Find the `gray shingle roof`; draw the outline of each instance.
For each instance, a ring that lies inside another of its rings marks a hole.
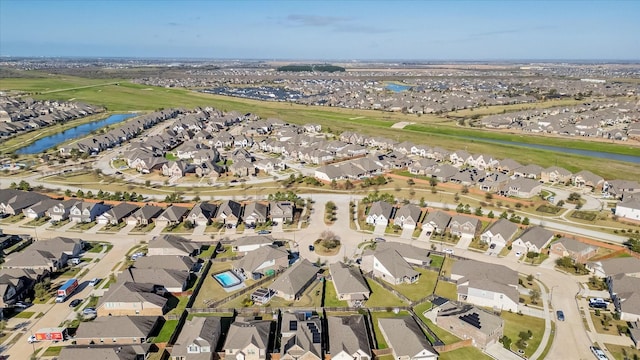
[[[254,320],[244,321],[240,319],[236,319],[235,323],[232,323],[227,333],[224,349],[242,349],[252,343],[260,349],[267,349],[272,322],[265,320],[256,321]]]
[[[338,294],[361,293],[363,292],[370,293],[370,291],[366,281],[361,273],[359,268],[355,267],[350,267],[341,262],[330,264],[330,273]]]
[[[297,262],[276,279],[270,287],[271,289],[282,292],[284,294],[295,296],[304,290],[304,286],[308,284],[310,280],[315,277],[319,269],[306,259],[304,259]]]
[[[349,356],[354,354],[359,350],[371,357],[371,347],[364,316],[360,315],[352,315],[348,316],[331,316],[327,317],[327,322],[329,338],[329,347],[330,353],[334,356],[344,350]]]
[[[148,337],[160,318],[155,316],[110,316],[108,317],[99,317],[90,322],[81,322],[76,334],[76,338],[102,338],[106,339],[117,338],[144,338]]]
[[[413,318],[409,316],[404,317],[390,318],[378,318],[379,326],[384,333],[389,347],[392,347],[396,356],[400,357],[405,356],[412,358],[423,350],[427,350],[433,354],[437,354],[416,322]]]

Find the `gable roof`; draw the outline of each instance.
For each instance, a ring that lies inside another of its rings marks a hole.
[[[581,242],[577,240],[565,237],[561,238],[552,244],[561,244],[568,251],[576,253],[580,253],[584,251],[589,251],[595,248],[588,244]]]
[[[182,328],[177,340],[172,349],[171,354],[172,357],[184,357],[190,360],[191,356],[187,354],[188,345],[195,344],[201,347],[206,346],[211,347],[211,353],[215,352],[222,331],[221,326],[221,318],[214,316],[203,317],[195,316],[190,320],[188,320]]]
[[[355,267],[350,267],[341,262],[337,262],[330,265],[329,267],[332,280],[339,294],[354,293],[358,293],[363,292],[370,293],[370,290],[359,268]]]
[[[377,201],[373,203],[372,203],[368,213],[369,216],[374,215],[380,216],[384,216],[387,219],[391,218],[393,210],[393,206],[390,204],[384,201]]]
[[[264,245],[273,244],[274,240],[271,235],[252,235],[248,236],[243,236],[235,240],[234,245],[237,246]]]
[[[400,218],[398,217],[404,216],[404,218],[410,218],[414,220],[417,223],[421,214],[421,210],[418,206],[411,204],[407,204],[402,206],[396,211],[395,218]]]
[[[379,326],[384,333],[389,346],[393,348],[395,355],[399,357],[406,356],[411,358],[423,351],[426,350],[433,354],[437,354],[416,322],[412,317],[408,316],[403,317],[387,318],[379,318],[378,321]]]
[[[153,288],[153,284],[148,284],[120,281],[116,281],[116,283],[107,289],[107,290],[99,300],[98,307],[99,307],[106,303],[134,303],[147,302],[159,307],[164,307],[168,300],[164,297],[156,294]]]
[[[192,242],[185,238],[180,236],[168,234],[161,234],[163,235],[156,236],[151,239],[148,244],[148,249],[165,248],[172,248],[177,249],[183,251],[187,254],[190,254],[196,250],[199,250],[201,246],[200,244]]]
[[[76,333],[76,338],[105,338],[105,339],[126,337],[131,338],[147,338],[151,333],[160,318],[156,316],[109,316],[107,317],[99,317],[92,321],[88,322],[81,322]]]
[[[230,325],[224,345],[224,349],[244,349],[247,345],[252,344],[261,349],[267,349],[272,322],[267,320],[244,320],[236,318],[238,319]]]
[[[554,233],[551,231],[540,226],[533,226],[525,231],[519,238],[525,243],[529,242],[531,244],[535,246],[540,249],[553,237]]]
[[[289,268],[273,282],[270,288],[288,295],[295,295],[302,291],[305,286],[315,277],[319,269],[306,259],[302,259]]]
[[[328,316],[327,321],[329,340],[329,351],[334,356],[342,351],[350,355],[354,355],[357,351],[361,351],[371,358],[371,346],[365,320],[363,315],[351,315],[349,316]]]
[[[205,218],[209,219],[215,217],[217,209],[217,205],[215,204],[204,202],[200,202],[195,205],[191,210],[188,215],[189,218],[196,216],[196,217],[202,214]]]
[[[116,219],[121,219],[126,217],[130,215],[134,212],[140,208],[136,205],[124,202],[119,204],[106,211],[105,214],[108,214],[111,218]]]
[[[377,260],[384,266],[395,279],[412,278],[420,274],[412,268],[407,262],[399,253],[399,252],[392,248],[387,248],[387,249],[376,251],[374,255]]]
[[[447,213],[443,211],[434,211],[429,213],[423,222],[426,224],[431,223],[435,224],[437,228],[444,229],[448,226],[450,222],[452,217]]]
[[[268,245],[249,252],[242,258],[234,262],[233,266],[237,269],[243,269],[247,272],[252,273],[256,271],[259,266],[268,261],[283,258],[288,258],[288,252],[285,247],[279,247],[271,245]]]
[[[196,263],[191,257],[179,255],[155,255],[151,256],[143,256],[138,258],[132,266],[138,269],[150,269],[154,268],[159,269],[166,269],[184,271],[190,271]]]
[[[499,219],[490,226],[491,227],[484,232],[486,233],[491,232],[493,236],[500,234],[507,242],[518,230],[518,226],[514,223],[506,219]]]
[[[181,221],[186,214],[188,213],[190,209],[188,208],[171,205],[165,209],[158,217],[162,217],[167,220],[172,221]]]

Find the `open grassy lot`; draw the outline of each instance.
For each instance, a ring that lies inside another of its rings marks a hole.
[[[456,284],[444,281],[439,281],[435,289],[435,294],[442,297],[453,300],[457,300],[457,288]]]
[[[163,343],[169,341],[178,324],[178,320],[166,320],[158,334],[158,335],[154,338],[153,343]]]
[[[516,342],[519,339],[518,334],[523,331],[526,332],[529,330],[533,333],[532,338],[527,341],[528,346],[524,349],[526,357],[529,357],[533,354],[540,344],[545,328],[544,319],[524,315],[520,315],[503,311],[501,315],[505,322],[504,329],[504,335],[508,337],[512,340],[512,349],[517,351]]]
[[[584,169],[612,178],[633,178],[637,173],[633,164],[607,160],[607,169],[602,169],[601,160],[587,157],[530,148],[525,152],[520,151],[523,147],[483,142],[482,140],[503,140],[634,155],[639,149],[628,145],[616,144],[531,135],[523,136],[470,128],[460,128],[452,125],[450,119],[429,115],[422,116],[390,113],[370,110],[360,110],[317,107],[275,102],[265,102],[198,93],[182,89],[170,89],[134,84],[123,81],[107,86],[104,81],[87,81],[91,85],[99,86],[70,89],[74,86],[86,86],[87,80],[65,77],[68,82],[54,81],[50,79],[13,79],[3,80],[2,88],[43,89],[57,88],[62,90],[34,96],[40,99],[56,99],[67,100],[74,98],[78,101],[104,106],[111,111],[152,110],[169,107],[192,107],[208,105],[228,111],[233,110],[256,113],[264,118],[277,117],[296,124],[314,122],[335,132],[356,131],[375,136],[384,136],[453,149],[463,149],[475,153],[489,153],[500,158],[511,157],[518,152],[518,161],[522,163],[535,163],[544,167],[558,165],[575,172]],[[391,125],[399,121],[409,121],[417,123],[402,129],[390,129]]]
[[[397,285],[391,285],[394,289],[411,300],[416,301],[421,299],[433,293],[435,286],[436,280],[438,276],[437,272],[416,267],[413,269],[420,273],[420,276],[418,281],[412,284],[405,283]]]
[[[370,279],[366,279],[367,282],[372,292],[370,298],[366,302],[366,307],[386,307],[403,306],[408,305],[393,294],[388,291],[374,281]]]

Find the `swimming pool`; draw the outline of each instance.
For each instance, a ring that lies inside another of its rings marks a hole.
[[[213,276],[223,288],[227,288],[235,286],[241,283],[242,283],[242,281],[236,274],[229,270],[223,272],[213,275]]]

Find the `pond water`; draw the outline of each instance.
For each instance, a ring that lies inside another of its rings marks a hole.
[[[137,114],[132,113],[130,114],[114,114],[104,119],[80,125],[66,130],[62,132],[51,135],[38,140],[28,146],[18,149],[15,153],[22,154],[36,154],[42,152],[69,140],[85,136],[94,131],[109,125],[115,124],[137,115]]]
[[[400,92],[409,90],[412,87],[408,85],[399,84],[397,83],[389,83],[385,85],[385,88],[391,91],[396,92]]]

